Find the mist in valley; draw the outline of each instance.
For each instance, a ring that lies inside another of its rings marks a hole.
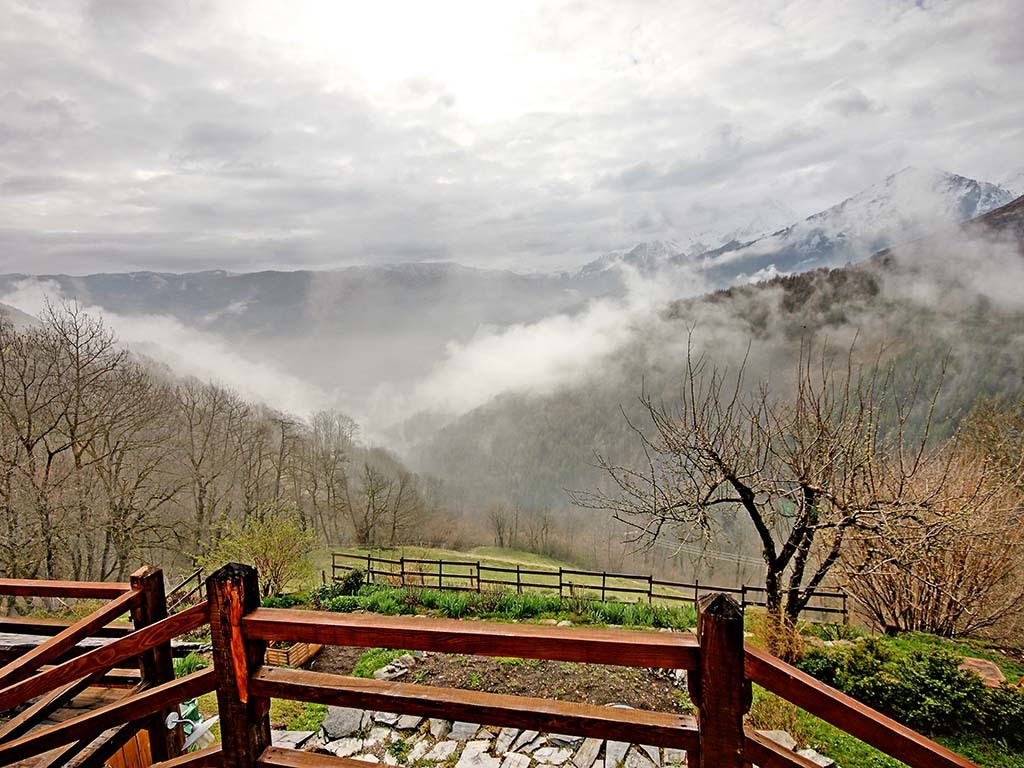
[[[729,287],[717,287],[709,269],[670,258],[639,264],[618,257],[600,276],[485,274],[445,265],[353,275],[338,273],[130,277],[140,290],[130,293],[109,277],[8,279],[1,302],[38,317],[69,302],[102,321],[133,354],[164,367],[174,377],[207,382],[278,414],[296,433],[308,434],[325,412],[353,418],[352,445],[383,458],[391,470],[416,472],[437,513],[447,521],[438,540],[463,546],[495,543],[497,518],[512,515],[524,525],[515,545],[590,566],[733,584],[757,583],[763,570],[757,540],[739,515],[726,516],[712,541],[699,544],[665,531],[657,541],[635,541],[628,521],[572,504],[571,492],[608,489],[609,477],[598,466],[597,455],[625,464],[643,460],[635,429],[650,429],[638,397],[644,392],[667,404],[678,398],[687,354],[703,356],[727,373],[743,368],[745,387],[767,386],[781,400],[791,390],[801,343],[831,348],[837,362],[851,348],[859,365],[879,356],[935,387],[943,360],[944,378],[935,416],[935,435],[945,437],[980,398],[1020,396],[1019,360],[1024,359],[1024,268],[1017,224],[944,225],[928,236],[872,257],[865,251],[846,254],[856,265],[751,281],[741,272]],[[187,283],[244,286],[199,293]],[[162,311],[139,312],[141,303]]]

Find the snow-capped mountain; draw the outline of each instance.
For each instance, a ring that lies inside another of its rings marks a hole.
[[[1022,169],[1005,177],[999,185],[1017,197],[1024,196],[1024,169]]]
[[[567,275],[587,279],[594,278],[610,270],[614,270],[621,266],[628,266],[642,273],[653,273],[667,263],[690,263],[712,249],[742,245],[766,233],[775,231],[790,224],[797,217],[792,209],[778,200],[770,200],[762,204],[742,206],[744,218],[724,214],[720,225],[714,228],[681,234],[672,239],[644,241],[629,248],[608,252]]]
[[[945,226],[961,223],[1012,201],[1017,196],[1005,187],[939,170],[908,167],[832,207],[792,224],[792,212],[780,203],[761,207],[754,219],[741,227],[706,236],[692,236],[685,244],[678,240],[650,241],[604,255],[580,267],[572,277],[595,281],[625,265],[648,275],[667,265],[686,264],[703,269],[712,284],[724,285],[768,279],[778,275],[859,261],[882,249],[923,236]],[[709,244],[703,247],[693,247],[703,241]]]
[[[859,261],[884,248],[921,237],[942,227],[962,222],[992,210],[1014,199],[1014,194],[1003,187],[938,170],[909,167],[837,205],[781,230],[746,243],[731,243],[703,254],[704,267],[715,282],[728,283],[828,266],[835,266]]]

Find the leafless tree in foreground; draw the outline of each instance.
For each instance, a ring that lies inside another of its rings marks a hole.
[[[645,430],[631,423],[646,457],[640,466],[623,466],[598,455],[599,464],[612,479],[612,492],[573,492],[575,502],[585,507],[610,510],[635,531],[634,542],[648,546],[668,532],[683,543],[713,542],[724,524],[738,509],[756,533],[764,562],[768,613],[783,626],[792,626],[837,562],[852,531],[878,530],[882,523],[913,516],[939,503],[944,489],[912,482],[919,474],[945,472],[942,454],[930,452],[928,436],[936,394],[922,398],[916,375],[904,392],[895,388],[897,369],[880,363],[857,365],[853,347],[837,359],[826,348],[816,352],[809,343],[802,343],[794,381],[782,391],[763,382],[751,387],[745,380],[745,362],[732,376],[692,350],[692,338],[679,400],[673,404],[656,403],[646,391],[640,398],[653,427]],[[910,439],[911,417],[916,418],[916,438]]]

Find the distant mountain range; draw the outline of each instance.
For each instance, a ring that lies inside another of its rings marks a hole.
[[[89,275],[85,276],[0,274],[0,300],[26,310],[17,291],[42,281],[46,289],[124,318],[146,315],[164,315],[197,332],[215,334],[248,359],[268,361],[330,393],[339,394],[343,403],[357,403],[384,382],[398,388],[422,378],[455,345],[466,344],[483,333],[531,323],[555,315],[576,316],[594,299],[621,299],[629,290],[624,268],[657,283],[666,269],[682,268],[693,274],[694,290],[727,286],[787,273],[859,261],[879,250],[994,209],[1012,199],[1012,193],[1003,187],[949,173],[908,168],[840,203],[799,222],[782,225],[791,212],[778,202],[755,211],[750,222],[725,234],[695,236],[687,242],[645,242],[627,250],[607,253],[574,270],[528,274],[443,263],[414,263],[383,266],[358,266],[326,271],[270,271],[240,274],[218,271],[178,274],[143,272]],[[757,226],[779,227],[771,232],[755,233]]]
[[[939,228],[971,219],[1010,202],[1016,195],[1004,187],[942,171],[909,167],[828,209],[775,231],[745,240],[735,238],[717,247],[699,253],[683,252],[664,242],[642,243],[627,251],[608,254],[583,266],[576,274],[590,279],[608,269],[627,266],[644,273],[655,272],[668,264],[698,268],[712,284],[719,287],[827,266],[835,266],[862,261],[877,251],[921,237]]]

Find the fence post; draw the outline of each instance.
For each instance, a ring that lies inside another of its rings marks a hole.
[[[517,594],[522,594],[521,573],[521,567],[518,563],[516,566],[516,576]]]
[[[438,588],[441,589],[443,588],[443,560],[439,559],[438,562]]]
[[[849,617],[847,599],[847,593],[845,589],[840,589],[842,596],[842,612],[843,622],[844,626],[849,624]]]
[[[654,595],[653,590],[653,578],[651,575],[647,575],[647,580],[649,604],[653,604],[653,599]]]
[[[263,662],[265,642],[245,641],[241,626],[242,617],[259,606],[259,587],[255,569],[247,565],[229,563],[207,578],[207,591],[210,610],[210,621],[224,768],[255,768],[258,759],[271,742],[269,715],[269,698],[250,696],[248,686],[250,673]]]
[[[745,608],[747,604],[747,600],[746,596],[747,592],[747,585],[742,583],[741,588],[741,609],[745,611]]]
[[[404,556],[400,556],[400,585],[405,588],[405,581],[406,573],[405,560]]]
[[[563,594],[563,585],[564,581],[563,570],[562,566],[559,566],[558,574],[559,576],[559,597],[561,598]]]
[[[162,569],[144,566],[130,575],[130,586],[141,593],[141,598],[137,606],[131,609],[131,616],[136,630],[167,618],[168,612]],[[169,731],[165,722],[168,713],[178,711],[176,706],[147,717],[145,721],[149,737],[151,756],[154,762],[164,761],[178,756],[181,752],[184,739],[180,725]],[[139,668],[142,682],[150,687],[173,681],[175,676],[170,640],[139,655]]]
[[[700,586],[699,578],[695,577],[694,586],[694,596],[693,600],[695,607],[699,607],[699,601],[700,597],[699,592]]]
[[[743,752],[744,739],[743,718],[751,704],[751,687],[744,674],[743,615],[735,600],[723,593],[704,596],[698,604],[698,636],[700,655],[696,674],[688,677],[690,695],[697,707],[700,749],[698,768],[740,768],[744,765]]]
[[[480,561],[477,561],[475,565],[476,565],[476,591],[481,594],[482,588],[480,580]]]
[[[607,572],[602,572],[601,593],[601,599],[603,603],[606,599],[606,588]]]

